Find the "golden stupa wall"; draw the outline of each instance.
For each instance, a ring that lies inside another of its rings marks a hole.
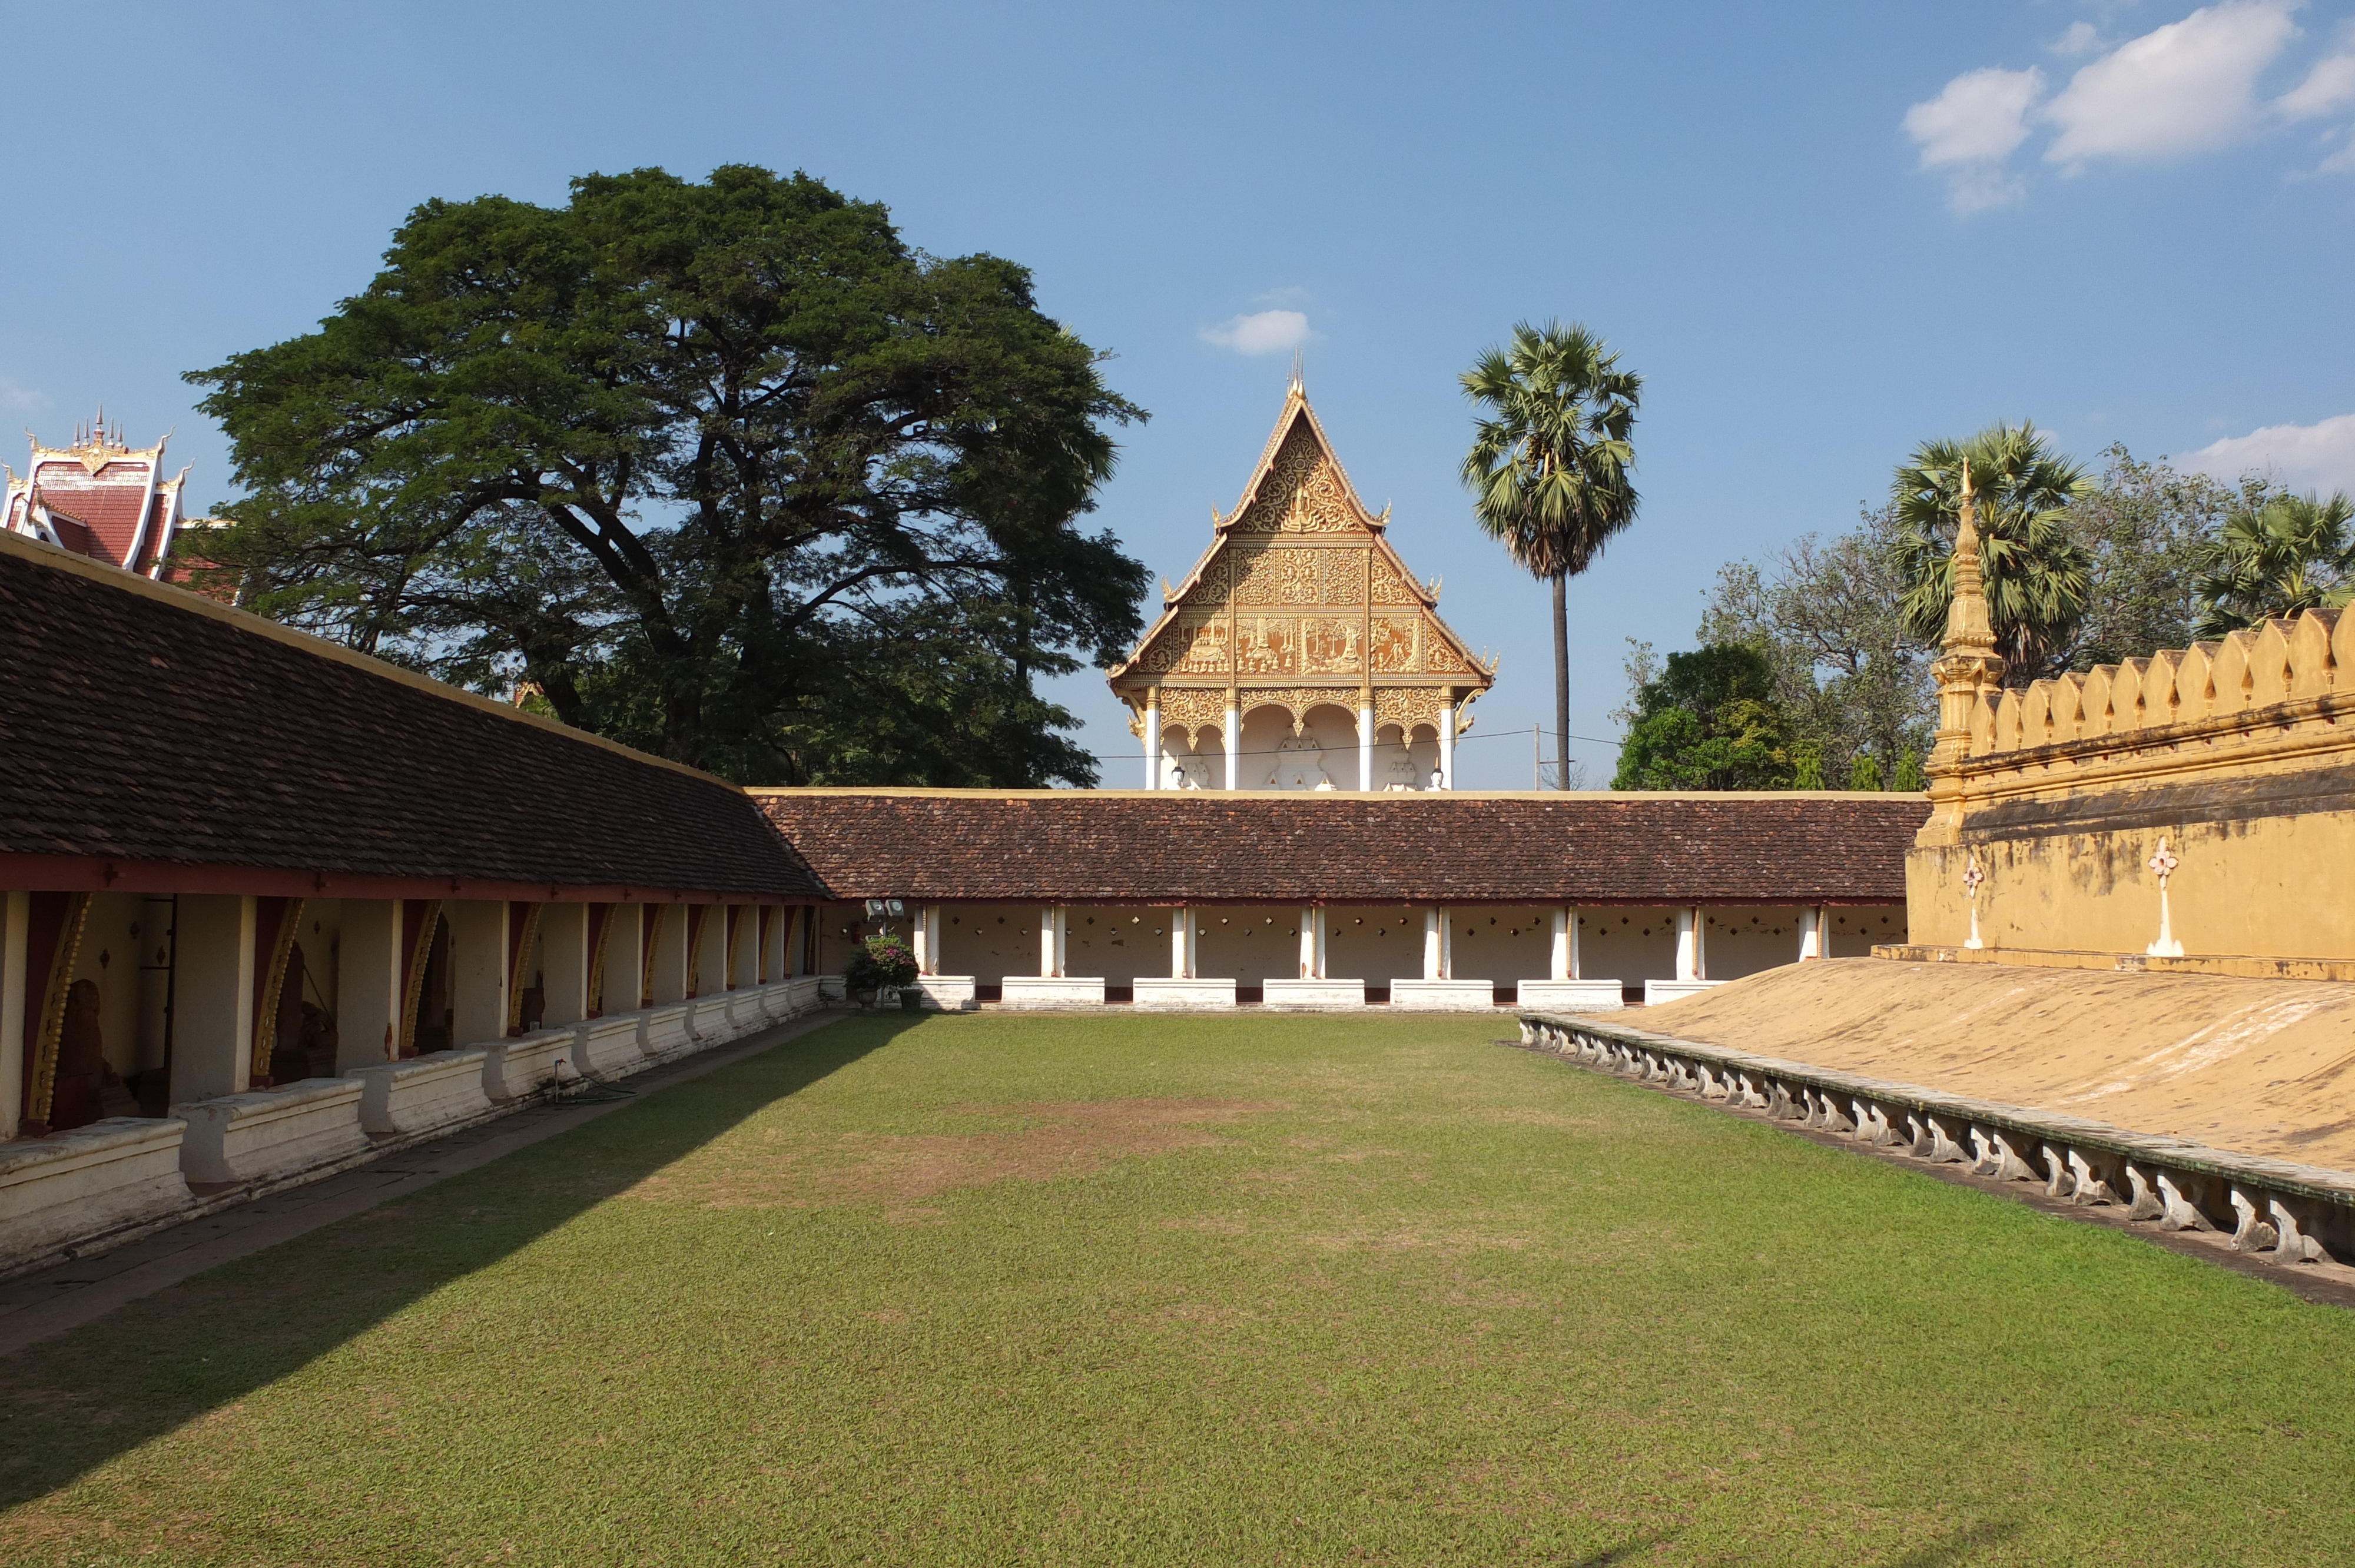
[[[1958,670],[1953,757],[1932,766],[1934,815],[1908,859],[1909,931],[1915,957],[2355,980],[2355,615],[2311,611],[2183,649],[2000,692]]]

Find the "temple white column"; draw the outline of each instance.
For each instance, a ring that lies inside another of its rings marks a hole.
[[[913,929],[913,948],[920,973],[926,976],[940,973],[940,907],[934,904],[919,905]]]
[[[506,1037],[508,992],[507,951],[509,907],[505,900],[452,900],[442,906],[449,928],[453,1045],[463,1047]]]
[[[1145,764],[1145,789],[1151,790],[1160,788],[1159,777],[1161,770],[1161,733],[1157,692],[1156,688],[1148,691],[1144,720],[1143,746]]]
[[[651,971],[650,1002],[655,1006],[686,1000],[689,990],[687,926],[689,910],[682,904],[655,906],[654,916],[657,922],[652,937],[653,952],[646,959],[645,969]]]
[[[18,1131],[26,1047],[24,1022],[28,980],[30,907],[30,893],[16,891],[0,895],[0,1141],[15,1137]]]
[[[1423,974],[1425,980],[1452,979],[1452,911],[1443,906],[1435,906],[1426,909],[1424,922]]]
[[[1456,727],[1455,694],[1449,690],[1444,695],[1440,709],[1438,727],[1440,789],[1453,790],[1453,762]]]
[[[1066,972],[1067,950],[1067,908],[1060,905],[1046,906],[1042,913],[1039,975],[1043,978],[1061,978]]]
[[[402,903],[399,900],[348,898],[343,901],[336,956],[336,1069],[339,1073],[391,1061],[397,1056],[400,1010],[403,1003]]]
[[[1299,928],[1300,943],[1300,979],[1326,979],[1325,932],[1321,910],[1313,906],[1302,908]]]
[[[1371,792],[1374,789],[1374,711],[1369,698],[1361,704],[1359,714],[1359,791]]]
[[[610,1018],[640,1009],[645,966],[644,916],[641,905],[618,904],[608,906],[605,916],[609,928],[601,938],[604,952],[598,994],[591,998],[600,1017]]]
[[[1551,915],[1550,978],[1556,980],[1580,979],[1577,938],[1577,918],[1574,906],[1556,906]]]
[[[1706,980],[1705,942],[1705,928],[1700,907],[1688,906],[1677,910],[1677,927],[1676,979],[1681,982]]]
[[[585,903],[551,903],[542,907],[538,927],[542,959],[540,978],[544,991],[544,1027],[576,1023],[587,1016],[587,987],[590,954],[588,938],[589,907]]]
[[[1825,908],[1819,906],[1803,908],[1800,913],[1800,938],[1798,959],[1803,962],[1825,958]]]
[[[1222,741],[1225,756],[1225,789],[1231,791],[1240,789],[1241,768],[1240,754],[1241,725],[1239,707],[1231,705],[1226,710]]]
[[[1171,979],[1196,979],[1197,951],[1197,934],[1190,906],[1179,906],[1173,911],[1171,928]]]
[[[252,896],[181,895],[176,919],[174,1027],[168,1099],[174,1104],[243,1092],[249,1086],[254,1008],[257,907]]]

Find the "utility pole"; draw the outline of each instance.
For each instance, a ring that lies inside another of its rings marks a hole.
[[[1541,725],[1533,725],[1532,734],[1533,759],[1533,790],[1543,790],[1542,768]]]

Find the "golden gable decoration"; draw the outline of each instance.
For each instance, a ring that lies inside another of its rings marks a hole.
[[[1463,709],[1494,684],[1497,660],[1476,655],[1436,614],[1437,581],[1427,587],[1410,571],[1387,537],[1389,513],[1370,514],[1349,482],[1295,376],[1262,458],[1231,513],[1213,513],[1214,540],[1182,584],[1166,590],[1164,613],[1108,681],[1130,709],[1140,735],[1150,709],[1188,747],[1224,747],[1228,710],[1246,718],[1256,708],[1281,708],[1300,734],[1308,705],[1331,705],[1351,715],[1373,709],[1378,728],[1398,726],[1392,740],[1433,740],[1444,721],[1458,732],[1469,726]]]

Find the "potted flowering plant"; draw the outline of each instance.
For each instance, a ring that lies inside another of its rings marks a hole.
[[[868,1002],[878,1000],[884,990],[897,988],[902,1008],[912,1010],[922,1006],[922,992],[912,986],[919,971],[912,951],[903,939],[888,934],[868,938],[850,955],[844,972],[846,990]]]

